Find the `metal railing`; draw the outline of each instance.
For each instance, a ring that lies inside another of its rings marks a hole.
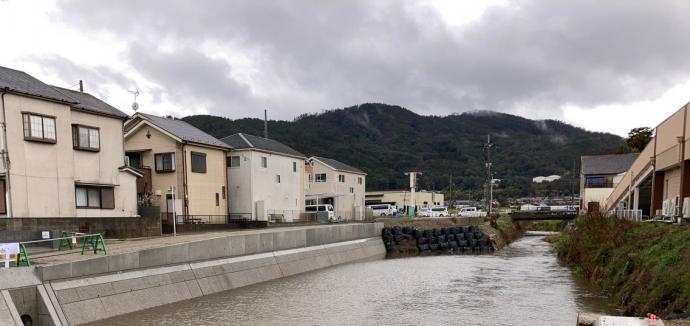
[[[641,209],[616,209],[618,210],[613,210],[609,212],[609,215],[617,218],[635,222],[641,222],[642,220],[643,214]]]
[[[95,254],[101,252],[107,256],[107,251],[105,239],[101,233],[89,234],[74,232],[62,231],[61,236],[56,238],[52,238],[19,242],[14,243],[17,249],[16,252],[8,252],[0,254],[0,267],[20,266],[22,265],[29,266],[33,263],[31,256],[46,257],[74,253],[74,250],[79,250],[83,256],[85,252],[91,251]],[[4,243],[7,245],[12,243]]]
[[[177,218],[178,224],[229,224],[229,217],[226,215],[178,215]]]

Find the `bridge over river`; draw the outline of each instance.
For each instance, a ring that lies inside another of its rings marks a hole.
[[[534,221],[557,220],[573,220],[578,216],[577,212],[571,211],[517,211],[510,214],[511,219],[514,221]]]

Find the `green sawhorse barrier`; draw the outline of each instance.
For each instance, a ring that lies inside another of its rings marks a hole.
[[[72,236],[71,232],[63,231],[62,231],[60,236],[60,240],[58,242],[58,251],[61,251],[66,248],[73,249],[73,248],[70,236]]]
[[[24,266],[30,266],[31,262],[25,245],[23,243],[19,243],[19,248],[20,250],[18,255],[17,256],[16,266],[26,265]]]
[[[107,256],[107,251],[104,239],[101,234],[97,234],[93,235],[89,235],[85,236],[82,245],[82,249],[81,254],[83,255],[86,250],[93,250],[93,253],[96,254],[101,250]]]

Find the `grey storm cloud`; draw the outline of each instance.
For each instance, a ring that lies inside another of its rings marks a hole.
[[[490,7],[479,20],[459,27],[446,25],[435,11],[408,1],[242,1],[163,1],[101,1],[74,0],[58,2],[58,19],[81,29],[109,31],[129,43],[127,60],[139,73],[159,85],[165,95],[175,100],[205,103],[212,113],[233,117],[248,116],[248,112],[270,107],[274,116],[288,119],[302,113],[369,102],[382,102],[401,105],[423,114],[445,114],[470,110],[531,111],[533,115],[559,117],[562,105],[592,106],[608,104],[622,104],[655,98],[674,85],[688,79],[690,21],[684,16],[690,9],[688,1],[614,1],[574,0],[512,1],[506,6]],[[236,68],[226,61],[203,51],[199,45],[206,41],[216,42],[256,60],[259,78],[270,76],[271,86],[285,90],[273,96],[258,96],[250,86],[231,77]],[[158,46],[162,41],[176,45],[170,50],[161,50]]]

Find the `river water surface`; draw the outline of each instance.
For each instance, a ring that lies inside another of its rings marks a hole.
[[[575,281],[568,269],[559,265],[542,237],[525,237],[494,255],[472,256],[436,256],[392,259],[350,264],[322,270],[134,313],[98,322],[97,325],[528,325],[575,326],[578,311],[613,313],[613,307],[607,304],[605,298],[592,295]]]

